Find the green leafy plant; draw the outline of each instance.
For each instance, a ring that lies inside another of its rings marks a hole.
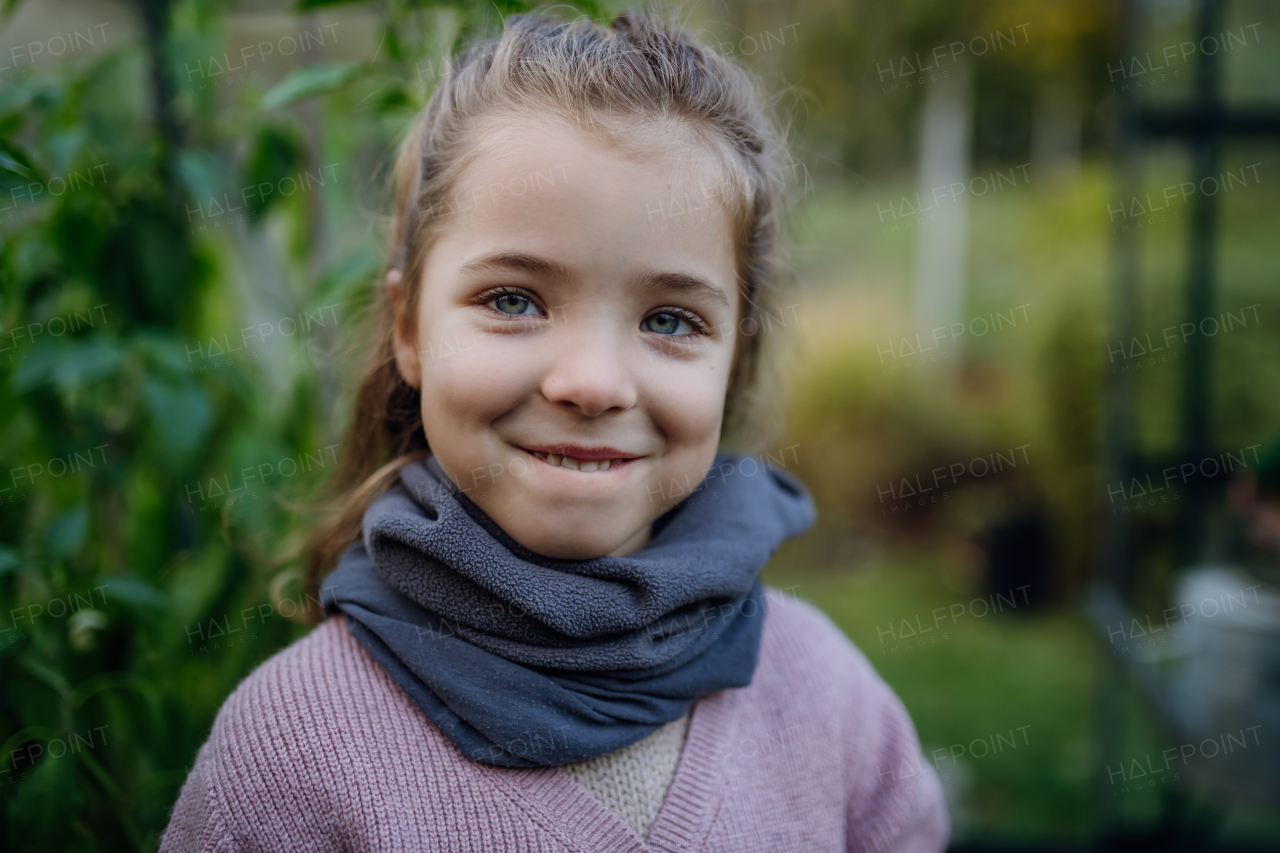
[[[337,338],[358,312],[361,294],[378,269],[380,242],[367,226],[370,214],[354,196],[356,170],[388,159],[404,123],[423,105],[436,80],[414,73],[414,65],[439,64],[466,34],[482,30],[522,4],[388,2],[369,7],[384,40],[375,56],[303,64],[270,86],[265,77],[222,88],[208,58],[224,55],[225,6],[204,0],[138,0],[143,39],[109,44],[61,67],[42,67],[0,90],[0,207],[0,332],[0,795],[0,837],[7,849],[156,850],[173,802],[222,701],[257,664],[303,633],[319,602],[303,597],[296,572],[276,559],[280,544],[300,528],[295,510],[332,465],[339,431]]]

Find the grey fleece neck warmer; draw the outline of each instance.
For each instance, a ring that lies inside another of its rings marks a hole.
[[[576,561],[542,557],[517,543],[451,482],[433,455],[404,467],[397,485],[373,501],[363,520],[363,541],[351,545],[321,589],[327,613],[345,612],[349,631],[463,754],[482,763],[511,767],[558,765],[587,759],[625,747],[684,714],[698,697],[726,688],[749,685],[756,665],[766,604],[758,573],[782,542],[807,530],[816,517],[812,501],[800,481],[755,457],[721,451],[703,481],[683,501],[655,521],[649,546],[631,555]]]

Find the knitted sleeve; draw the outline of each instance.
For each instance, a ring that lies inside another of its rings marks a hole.
[[[161,853],[231,853],[240,849],[234,842],[217,796],[210,782],[212,755],[211,742],[207,742],[200,750],[195,763],[181,791],[160,846]]]
[[[864,730],[850,733],[846,744],[847,766],[852,775],[846,814],[847,851],[854,853],[939,853],[945,849],[949,835],[949,819],[936,771],[923,759],[914,726],[900,700],[878,675],[872,674],[868,700],[874,710],[863,716]]]
[[[336,812],[332,781],[337,752],[333,740],[343,733],[341,712],[334,710],[329,691],[341,691],[343,682],[333,673],[332,649],[325,644],[337,634],[335,623],[280,651],[249,675],[224,702],[176,804],[160,848],[162,853],[228,853],[245,850],[289,850],[334,851],[343,849],[343,834]]]

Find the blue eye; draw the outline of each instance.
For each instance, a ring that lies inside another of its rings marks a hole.
[[[643,327],[650,332],[656,332],[660,334],[693,334],[688,321],[666,311],[658,311],[658,314],[651,314],[644,319]],[[682,333],[680,329],[682,323],[688,328]]]
[[[537,313],[537,308],[529,298],[517,293],[509,292],[498,295],[491,302],[497,310],[504,314],[521,315],[529,313],[528,308],[533,308],[533,313]]]

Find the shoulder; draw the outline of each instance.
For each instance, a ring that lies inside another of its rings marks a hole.
[[[822,611],[788,591],[766,588],[767,610],[758,663],[753,682],[742,700],[769,719],[786,719],[803,727],[817,741],[849,743],[855,747],[858,762],[865,761],[867,750],[875,751],[880,737],[905,738],[914,741],[915,736],[900,700],[866,657]]]
[[[230,812],[242,812],[246,799],[270,791],[270,808],[298,814],[324,814],[344,798],[347,787],[390,758],[381,754],[380,745],[421,742],[423,760],[449,761],[432,728],[412,702],[348,632],[343,616],[328,620],[259,666],[230,695],[217,715],[206,749],[210,750],[209,784]]]
[[[793,590],[797,587],[781,589],[768,585],[764,585],[768,616],[766,630],[781,636],[803,635],[804,639],[819,640],[826,644],[849,644],[843,634],[827,615],[812,604],[798,597]]]
[[[441,809],[461,796],[484,805],[491,817],[506,808],[485,768],[466,759],[424,716],[410,698],[350,634],[343,616],[327,621],[256,668],[226,700],[180,794],[162,845],[164,853],[232,849],[282,849],[343,850],[366,847],[369,839],[402,838],[402,849],[434,849],[432,838],[479,837],[474,811]]]
[[[261,730],[305,729],[342,723],[343,712],[352,710],[352,696],[388,695],[394,686],[387,675],[364,651],[347,630],[343,617],[329,618],[306,636],[282,650],[255,669],[226,700],[214,725],[214,734],[223,734],[247,724]]]
[[[818,681],[844,692],[854,688],[888,690],[866,657],[828,616],[812,604],[797,597],[793,592],[766,586],[767,612],[761,649],[761,664],[804,681]]]
[[[380,684],[375,664],[353,643],[341,619],[331,619],[259,666],[233,692],[224,703],[180,793],[160,847],[166,853],[273,847],[290,837],[296,845],[324,848],[323,840],[341,836],[342,819],[335,819],[342,798],[326,779],[345,779],[341,745],[343,729],[358,717],[351,708],[352,696],[383,695],[387,701],[369,703],[394,708],[394,695]]]
[[[848,837],[860,840],[849,849],[888,851],[942,850],[949,834],[946,809],[935,771],[923,762],[915,729],[902,702],[864,655],[822,611],[782,590],[767,589],[769,604],[757,673],[759,684],[758,704],[772,707],[772,717],[796,722],[807,743],[810,767],[825,767],[831,780],[841,779]]]
[[[804,696],[805,713],[812,725],[833,727],[830,736],[838,736],[853,746],[860,762],[885,749],[919,750],[915,729],[903,703],[860,649],[819,608],[786,592],[771,589],[757,674],[761,689],[772,701],[796,705],[796,697]]]

